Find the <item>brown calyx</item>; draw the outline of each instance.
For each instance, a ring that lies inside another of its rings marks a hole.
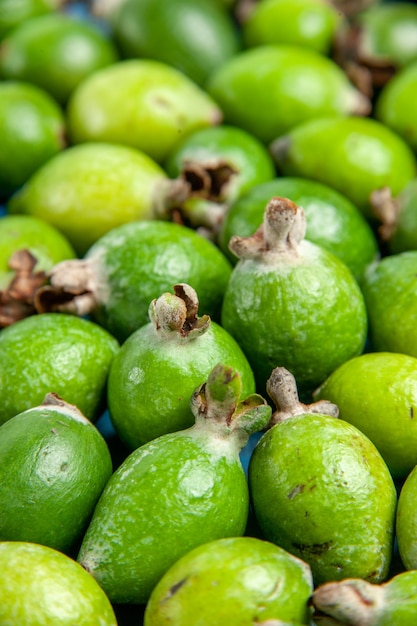
[[[179,283],[174,286],[174,294],[168,293],[164,293],[158,298],[152,301],[149,308],[149,316],[157,331],[167,336],[175,334],[185,338],[194,339],[207,331],[211,322],[209,315],[198,316],[198,309],[199,303],[196,291],[189,285],[185,283]]]
[[[375,626],[378,622],[378,618],[384,603],[385,590],[383,586],[374,584],[362,579],[351,578],[339,581],[324,583],[316,588],[312,596],[311,603],[315,610],[330,616],[349,626]]]
[[[34,303],[34,299],[36,292],[47,280],[47,274],[43,271],[34,271],[38,260],[29,250],[23,249],[14,252],[10,258],[8,263],[11,270],[15,272],[14,276],[6,289],[0,291],[0,327],[6,327],[37,312]]]
[[[382,223],[378,228],[378,233],[382,241],[389,241],[393,235],[396,229],[400,210],[400,202],[392,196],[391,189],[387,186],[373,191],[370,197],[370,203],[372,212],[377,219]]]

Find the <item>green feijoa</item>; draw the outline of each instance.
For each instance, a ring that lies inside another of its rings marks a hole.
[[[46,313],[25,318],[0,331],[0,394],[1,400],[0,423],[5,422],[15,415],[40,404],[47,393],[54,392],[66,401],[77,406],[80,411],[90,420],[97,418],[102,408],[102,404],[108,372],[112,360],[119,348],[116,339],[100,326],[89,320],[70,315],[57,313]]]
[[[112,363],[109,375],[107,397],[111,420],[118,435],[128,448],[133,449],[160,435],[190,427],[194,421],[189,400],[195,388],[204,382],[213,367],[220,362],[226,363],[240,373],[242,381],[242,396],[245,397],[255,392],[254,376],[247,360],[240,347],[231,335],[207,316],[198,317],[198,298],[195,290],[186,284],[174,285],[174,294],[168,292],[153,300],[149,308],[150,322],[137,330],[126,340]]]
[[[91,21],[83,20],[63,12],[52,12],[47,14],[30,18],[19,25],[2,40],[0,47],[0,77],[9,80],[21,80],[37,85],[53,96],[56,100],[64,105],[75,88],[84,78],[99,69],[115,62],[119,55],[111,39]]]
[[[393,195],[399,193],[406,184],[416,176],[416,157],[404,139],[376,119],[348,116],[343,118],[332,117],[318,118],[302,123],[272,144],[271,150],[282,173],[287,176],[299,176],[313,179],[328,185],[341,193],[348,198],[369,218],[373,217],[370,205],[370,196],[374,191],[383,187],[389,187]]]
[[[339,28],[341,20],[341,15],[333,4],[322,0],[263,0],[253,4],[243,18],[242,27],[244,42],[249,47],[267,44],[289,44],[306,47],[324,55],[330,55],[335,36]]]
[[[312,597],[312,603],[321,615],[331,616],[337,619],[337,624],[346,624],[352,626],[360,626],[365,623],[369,626],[414,626],[417,616],[417,598],[416,593],[417,571],[403,571],[381,584],[374,584],[357,578],[353,579],[326,583],[314,590]]]
[[[35,303],[39,311],[67,310],[82,315],[90,312],[95,321],[104,327],[122,342],[133,332],[149,321],[148,313],[149,303],[166,291],[170,291],[176,283],[187,282],[198,294],[201,308],[215,320],[219,320],[223,296],[231,271],[231,265],[224,255],[214,244],[192,229],[172,222],[142,220],[123,225],[109,231],[90,248],[84,259],[69,260],[58,264],[50,271],[50,284],[38,290]]]
[[[190,428],[161,436],[133,451],[115,471],[103,491],[83,540],[77,560],[97,580],[113,603],[146,603],[155,585],[175,561],[195,547],[216,539],[243,535],[248,518],[249,496],[246,476],[239,458],[239,451],[246,444],[250,434],[263,429],[271,416],[271,409],[263,398],[255,394],[240,402],[242,384],[240,376],[234,369],[218,363],[211,371],[205,383],[196,389],[191,398],[192,408],[196,421]]]
[[[373,213],[379,222],[378,233],[382,243],[387,246],[388,253],[395,254],[411,250],[417,250],[417,177],[405,185],[398,195],[393,197],[389,189],[386,187],[376,191],[371,195],[371,205]]]
[[[375,351],[385,351],[397,353],[402,353],[417,357],[417,345],[416,318],[415,314],[417,303],[417,250],[412,250],[393,255],[387,256],[368,268],[363,279],[362,288],[368,313],[370,342],[372,347]]]
[[[155,205],[163,204],[172,187],[165,172],[154,160],[144,153],[131,147],[106,143],[92,142],[68,148],[52,158],[34,173],[26,183],[10,200],[8,204],[9,213],[25,214],[40,218],[54,226],[65,235],[80,256],[84,254],[93,243],[111,229],[125,223],[143,219],[152,219]]]
[[[0,146],[0,199],[6,199],[20,188],[30,177],[39,168],[55,155],[61,152],[65,146],[65,138],[66,122],[63,111],[51,95],[39,87],[20,81],[0,81],[0,135],[2,139]]]
[[[70,554],[85,531],[96,503],[107,481],[112,473],[112,461],[107,444],[97,429],[76,407],[61,400],[54,394],[47,394],[42,404],[16,415],[0,426],[0,541],[28,541],[45,545]]]
[[[1,39],[10,31],[24,21],[35,16],[49,13],[60,7],[61,0],[0,0],[0,37]]]
[[[161,579],[152,592],[145,611],[144,626],[162,626],[174,623],[178,626],[188,626],[195,621],[197,614],[199,626],[249,626],[255,623],[294,624],[310,624],[311,611],[308,604],[313,590],[311,571],[307,564],[272,543],[253,537],[233,537],[215,540],[193,549],[174,563]]]
[[[274,369],[268,381],[268,393],[278,409],[273,413],[269,428],[256,445],[250,460],[248,477],[254,511],[264,537],[307,562],[311,567],[315,584],[354,577],[362,578],[371,582],[381,582],[387,577],[392,556],[397,495],[392,477],[382,457],[372,442],[359,430],[351,424],[332,415],[331,404],[303,405],[298,400],[295,379],[285,368],[278,367]]]
[[[333,401],[339,408],[341,418],[357,427],[374,443],[386,462],[394,478],[403,480],[417,463],[417,425],[413,419],[417,412],[417,359],[411,356],[389,352],[369,352],[349,360],[336,369],[316,391],[313,397]]]
[[[302,207],[305,213],[307,227],[305,236],[307,240],[319,245],[335,255],[347,265],[358,280],[360,280],[366,267],[378,257],[378,244],[375,234],[365,218],[350,200],[332,188],[316,181],[297,177],[282,176],[253,186],[230,205],[223,220],[219,236],[219,245],[234,265],[236,258],[229,248],[229,242],[232,236],[237,235],[245,237],[253,234],[262,221],[265,207],[270,198],[277,195],[288,198]]]
[[[183,178],[190,185],[191,191],[188,198],[179,207],[174,205],[175,217],[181,216],[184,222],[191,224],[194,228],[203,227],[216,238],[222,223],[225,211],[230,204],[252,187],[273,179],[276,174],[274,162],[266,147],[254,136],[240,128],[227,125],[219,125],[195,131],[183,139],[170,154],[164,166],[165,170],[172,179]]]
[[[401,70],[387,82],[378,95],[374,109],[375,118],[392,130],[404,139],[413,150],[417,152],[417,124],[411,103],[415,101],[417,94],[417,48],[416,51],[416,59]],[[416,11],[416,35],[417,33],[417,7],[415,7]]]
[[[360,354],[364,347],[367,331],[365,303],[357,281],[345,264],[328,251],[305,239],[306,219],[302,208],[286,198],[273,197],[266,206],[263,223],[255,234],[245,238],[233,236],[229,246],[239,259],[232,271],[223,299],[221,321],[224,328],[234,336],[249,360],[259,389],[263,389],[272,369],[278,365],[283,365],[295,375],[302,394],[310,394],[331,372],[348,359]]]
[[[144,152],[157,161],[163,162],[180,139],[192,131],[220,123],[223,117],[221,109],[209,94],[180,71],[164,62],[146,58],[122,60],[96,71],[81,82],[71,95],[67,109],[67,121],[70,138],[73,143],[81,143],[95,141],[114,142],[134,147]]]
[[[211,74],[206,88],[222,109],[225,123],[236,125],[253,134],[263,142],[268,143],[287,132],[296,125],[317,116],[330,115],[338,117],[356,113],[366,114],[369,109],[369,102],[349,81],[346,75],[336,63],[326,56],[303,47],[283,44],[257,46],[241,51]]]
[[[239,51],[241,47],[237,26],[230,13],[218,3],[207,0],[199,0],[196,4],[195,0],[140,0],[125,0],[111,21],[113,36],[124,57],[137,57],[156,59],[176,67],[198,84],[203,85],[211,72]]]
[[[399,553],[404,567],[408,570],[413,570],[417,569],[417,518],[416,513],[417,491],[417,470],[415,466],[410,472],[403,484],[400,491],[398,502],[396,521],[396,533]]]
[[[90,626],[94,625],[107,626],[118,626],[114,611],[104,592],[92,577],[74,560],[61,552],[49,547],[34,543],[17,541],[2,541],[0,545],[0,592],[2,599],[0,606],[0,624],[18,624],[22,626],[74,626]]]

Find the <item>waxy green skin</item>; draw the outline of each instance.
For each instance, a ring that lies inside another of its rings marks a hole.
[[[212,73],[206,87],[207,91],[218,103],[224,114],[224,122],[244,128],[265,143],[269,143],[304,121],[324,115],[343,116],[355,111],[358,99],[362,104],[362,98],[343,72],[332,60],[320,54],[302,47],[281,44],[259,46],[240,52]]]
[[[409,250],[417,250],[417,178],[409,182],[402,190],[394,200],[399,205],[398,213],[396,217],[394,230],[389,237],[388,242],[389,249],[392,254],[400,253]]]
[[[376,264],[369,267],[363,281],[362,287],[368,313],[369,327],[371,345],[375,351],[386,351],[396,353],[403,353],[417,358],[417,336],[415,320],[415,312],[417,304],[417,249],[385,257]]]
[[[0,16],[0,37],[3,37],[16,26],[25,20],[38,15],[42,15],[53,11],[58,3],[59,0],[22,0],[19,2],[15,2],[15,0],[3,0],[2,5],[2,12]]]
[[[380,122],[374,119],[357,117],[337,118],[324,117],[308,121],[300,124],[276,142],[271,148],[280,169],[285,176],[298,176],[312,179],[334,188],[353,202],[368,219],[373,217],[370,206],[370,195],[374,190],[388,186],[394,196],[412,179],[416,176],[417,164],[414,153],[403,139]],[[320,144],[320,150],[315,149]]]
[[[274,426],[262,436],[251,457],[249,468],[249,485],[256,518],[266,538],[306,561],[311,567],[315,584],[350,577],[358,577],[374,582],[381,582],[386,578],[391,560],[396,502],[396,492],[393,481],[386,465],[376,448],[364,434],[343,420],[318,414],[306,414],[292,417]]]
[[[119,47],[125,57],[157,59],[179,69],[199,85],[203,85],[212,71],[221,65],[240,50],[241,44],[237,29],[231,14],[219,3],[206,0],[196,3],[192,0],[157,0],[142,0],[138,2],[127,0],[115,14],[111,21],[113,36]]]
[[[330,251],[346,264],[359,281],[366,267],[377,258],[378,250],[376,238],[371,228],[358,209],[345,197],[333,189],[316,181],[298,177],[288,177],[282,176],[254,186],[232,204],[225,215],[219,238],[220,247],[234,265],[237,261],[235,255],[227,248],[232,235],[247,236],[253,234],[262,221],[265,207],[271,197],[277,195],[290,198],[304,209],[307,222],[306,239]]]
[[[161,167],[145,154],[126,146],[93,142],[84,145],[72,146],[50,160],[34,173],[23,188],[16,193],[8,204],[8,209],[11,214],[27,214],[45,220],[63,233],[81,257],[97,240],[110,230],[124,223],[144,219],[151,219],[154,201],[156,200],[158,187],[168,178]]]
[[[0,198],[5,199],[18,190],[35,172],[39,168],[50,159],[62,151],[65,146],[64,136],[66,125],[63,111],[53,97],[42,89],[34,85],[18,81],[1,81],[0,86],[0,132],[2,139],[0,149]]]
[[[24,81],[40,86],[64,106],[75,87],[87,76],[99,69],[117,61],[118,57],[117,49],[111,40],[91,22],[81,20],[61,12],[53,12],[48,14],[31,18],[23,22],[1,41],[0,68],[0,75],[3,80],[17,80]],[[82,48],[82,54],[76,54]]]
[[[78,563],[62,553],[51,548],[33,543],[12,541],[14,542],[0,542],[0,592],[2,599],[0,607],[0,621],[1,625],[16,624],[23,626],[72,626],[76,624],[80,626],[117,626],[116,618],[112,607],[104,592],[94,580]]]
[[[326,399],[335,403],[339,408],[341,418],[357,427],[375,444],[388,466],[394,478],[404,479],[417,463],[417,425],[413,419],[417,412],[417,359],[408,355],[389,352],[376,352],[363,354],[344,363],[332,373],[313,395],[317,399]]]
[[[310,612],[308,603],[313,588],[310,568],[303,562],[271,543],[252,537],[235,537],[216,540],[196,548],[177,561],[166,573],[154,588],[146,608],[144,626],[162,626],[174,623],[178,626],[188,626],[192,624],[216,626],[227,624],[231,626],[251,626],[255,623],[270,620],[280,620],[285,623],[310,624]]]
[[[222,112],[216,102],[194,82],[178,70],[165,63],[151,59],[142,58],[123,60],[95,72],[84,80],[71,95],[67,110],[67,121],[71,141],[75,143],[98,141],[121,143],[141,150],[158,162],[163,162],[180,139],[192,131],[222,122]]]
[[[119,345],[115,338],[104,329],[91,321],[74,316],[58,313],[46,313],[21,320],[0,331],[0,393],[2,404],[0,423],[5,422],[12,417],[41,403],[47,393],[54,392],[69,403],[76,405],[83,414],[91,420],[97,419],[100,411],[109,368],[112,360],[119,349]]]
[[[2,504],[0,515],[0,541],[29,541],[42,544],[69,554],[85,532],[96,502],[112,472],[112,461],[107,444],[95,426],[73,407],[62,405],[46,405],[33,408],[13,417],[0,427],[0,500]]]
[[[417,520],[416,516],[417,486],[417,471],[415,466],[410,472],[402,486],[399,496],[398,501],[396,521],[396,530],[399,552],[402,562],[407,570],[413,570],[417,569]]]

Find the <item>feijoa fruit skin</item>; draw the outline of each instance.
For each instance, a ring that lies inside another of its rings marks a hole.
[[[195,548],[172,565],[153,590],[146,608],[144,626],[162,626],[174,623],[178,626],[189,626],[198,614],[200,626],[249,626],[255,623],[284,623],[310,624],[311,611],[308,605],[313,589],[311,572],[308,565],[272,543],[253,537],[235,537],[216,540]]]
[[[67,310],[82,315],[90,313],[95,321],[106,329],[122,342],[134,331],[149,322],[148,311],[150,302],[166,291],[171,291],[175,284],[185,282],[197,292],[201,309],[215,320],[219,319],[223,296],[231,270],[230,263],[216,246],[194,230],[180,224],[155,220],[144,220],[122,225],[109,231],[90,248],[84,258],[58,264],[50,271],[50,285],[38,290],[36,306],[38,311]]]
[[[48,394],[42,404],[13,417],[0,427],[0,541],[29,541],[48,546],[69,554],[85,531],[98,498],[112,472],[112,460],[106,442],[97,429],[75,406],[66,403],[53,394]]]
[[[262,397],[253,394],[241,402],[241,379],[238,373],[226,365],[218,364],[210,373],[205,383],[195,390],[191,400],[196,423],[190,428],[161,436],[139,447],[126,458],[110,478],[98,502],[82,543],[77,559],[100,584],[113,603],[146,603],[153,588],[169,567],[179,558],[196,546],[218,538],[243,535],[248,518],[249,500],[247,480],[239,458],[240,449],[247,443],[249,434],[263,429],[271,416],[271,409]]]
[[[273,368],[281,364],[296,376],[301,394],[308,396],[337,367],[346,360],[361,353],[366,340],[367,326],[365,303],[359,285],[346,265],[326,250],[304,239],[306,224],[304,210],[287,198],[273,197],[267,205],[264,214],[264,222],[255,234],[246,238],[235,236],[230,241],[231,249],[240,259],[233,269],[224,295],[221,318],[223,327],[233,335],[245,353],[253,370],[259,390],[263,390]]]
[[[40,405],[47,393],[54,392],[66,401],[76,406],[89,420],[96,420],[102,409],[105,396],[105,387],[111,362],[120,347],[117,340],[102,327],[89,320],[67,314],[55,313],[46,313],[25,318],[0,331],[0,390],[1,404],[0,423],[5,422],[12,417],[28,409]]]
[[[1,541],[0,546],[0,594],[2,598],[0,605],[0,624],[18,624],[22,626],[72,626],[76,624],[80,626],[118,626],[114,611],[104,592],[92,577],[74,560],[61,552],[49,547],[34,543],[17,541]]]
[[[378,232],[381,242],[389,253],[396,254],[410,250],[417,250],[417,177],[405,185],[398,195],[393,197],[389,189],[385,187],[375,192],[371,196],[371,204],[372,210],[375,216],[380,223],[378,227]]]
[[[416,514],[417,492],[417,471],[415,466],[406,478],[400,490],[398,501],[396,521],[396,531],[398,544],[398,548],[402,563],[407,570],[413,570],[417,569],[417,551],[416,547],[417,535],[417,518]]]
[[[297,402],[295,380],[286,368],[276,368],[268,381],[268,392],[277,407],[277,412],[273,414],[270,427],[260,439],[251,457],[249,467],[249,484],[255,515],[264,537],[307,562],[311,567],[315,584],[352,577],[362,578],[371,582],[381,582],[387,577],[392,556],[397,495],[392,477],[382,457],[372,442],[357,428],[341,419],[323,413],[321,405],[308,407]]]
[[[397,479],[404,480],[417,463],[417,424],[413,418],[417,413],[417,358],[408,355],[389,352],[367,352],[340,365],[313,394],[316,399],[328,399],[339,407],[340,417],[362,431],[375,445],[387,464],[393,477]]]
[[[195,290],[186,284],[174,285],[174,294],[168,292],[151,302],[149,309],[150,322],[133,333],[123,344],[118,354],[113,361],[109,372],[107,397],[111,421],[118,435],[128,448],[133,449],[160,435],[190,427],[195,421],[190,406],[190,398],[196,387],[204,382],[212,369],[218,362],[224,362],[240,373],[242,384],[242,398],[255,392],[255,383],[253,373],[247,360],[239,345],[230,334],[206,315],[198,317],[198,298]]]

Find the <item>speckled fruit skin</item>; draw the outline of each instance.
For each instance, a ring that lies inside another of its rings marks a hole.
[[[395,511],[397,498],[393,481],[386,465],[378,451],[366,436],[353,426],[341,419],[309,413],[293,417],[274,426],[262,436],[251,457],[249,468],[249,485],[256,518],[265,537],[307,562],[311,566],[315,584],[350,577],[357,577],[380,583],[387,575],[392,553]]]
[[[169,567],[181,556],[196,546],[223,536],[243,535],[246,524],[249,502],[246,478],[235,446],[221,439],[210,442],[204,433],[200,436],[191,435],[188,430],[164,435],[138,448],[130,454],[109,480],[96,507],[93,518],[86,533],[77,559],[99,583],[114,603],[145,603],[154,586]]]
[[[345,118],[318,118],[300,124],[278,140],[271,148],[276,158],[278,167],[284,175],[306,177],[328,185],[347,197],[369,218],[373,218],[369,203],[371,192],[387,185],[394,196],[412,179],[416,176],[417,165],[415,156],[408,144],[398,135],[375,119],[349,116]],[[320,150],[314,148],[319,144]]]
[[[145,58],[123,60],[97,71],[82,81],[72,94],[67,107],[67,120],[70,137],[73,143],[96,141],[109,141],[131,146],[143,151],[158,162],[163,162],[179,140],[192,131],[219,123],[222,119],[222,111],[215,101],[195,83],[181,72],[165,63]]]
[[[107,444],[95,426],[73,407],[62,405],[41,405],[13,417],[0,427],[0,541],[29,541],[49,546],[68,554],[85,531],[97,500],[112,472],[112,461]]]
[[[46,394],[50,392],[56,393],[66,401],[77,406],[86,417],[92,420],[98,417],[102,402],[109,368],[112,360],[119,348],[119,344],[113,336],[104,329],[91,321],[73,316],[59,313],[46,313],[21,320],[0,331],[0,393],[2,404],[0,423],[6,422],[10,418],[23,411],[41,404]]]
[[[285,623],[310,624],[308,602],[312,592],[312,578],[309,566],[272,543],[251,537],[235,537],[217,540],[196,548],[177,561],[162,578],[153,590],[145,612],[144,626],[164,626],[174,623],[178,626],[188,626],[196,622],[197,615],[199,626],[251,626],[256,623],[278,620]]]
[[[49,547],[27,542],[0,542],[0,592],[2,599],[0,606],[0,623],[5,626],[12,624],[23,626],[72,626],[76,624],[80,626],[118,626],[112,606],[103,591],[90,575],[77,563],[69,557]]]
[[[176,283],[185,282],[191,285],[199,295],[200,310],[218,320],[223,296],[231,270],[230,263],[215,245],[191,229],[184,226],[168,222],[146,220],[120,226],[105,235],[90,248],[85,258],[96,261],[98,276],[103,276],[105,297],[93,314],[95,321],[106,328],[122,342],[133,332],[149,321],[148,308],[151,301],[166,291],[170,291]]]
[[[359,281],[366,267],[377,258],[378,252],[377,240],[370,226],[361,213],[350,200],[332,188],[313,180],[299,177],[289,177],[281,176],[260,184],[255,185],[234,202],[227,211],[223,222],[219,238],[219,245],[231,262],[236,264],[236,258],[228,247],[230,239],[233,235],[246,236],[253,234],[262,221],[265,205],[271,197],[277,195],[290,198],[304,209],[307,222],[306,239],[330,251],[347,265]]]
[[[369,267],[365,275],[362,287],[368,313],[370,339],[373,350],[403,353],[417,358],[417,335],[415,319],[415,312],[417,304],[417,251],[413,250],[385,257],[379,262]]]
[[[407,570],[413,570],[417,569],[417,520],[416,512],[417,492],[417,469],[413,468],[403,484],[399,496],[398,501],[396,523],[396,531],[399,551],[402,562]]]
[[[394,478],[404,479],[417,463],[417,424],[413,418],[417,413],[417,359],[408,355],[389,352],[364,353],[344,363],[332,373],[314,394],[316,399],[326,399],[335,403],[339,408],[341,418],[357,427],[374,443],[386,462]]]

